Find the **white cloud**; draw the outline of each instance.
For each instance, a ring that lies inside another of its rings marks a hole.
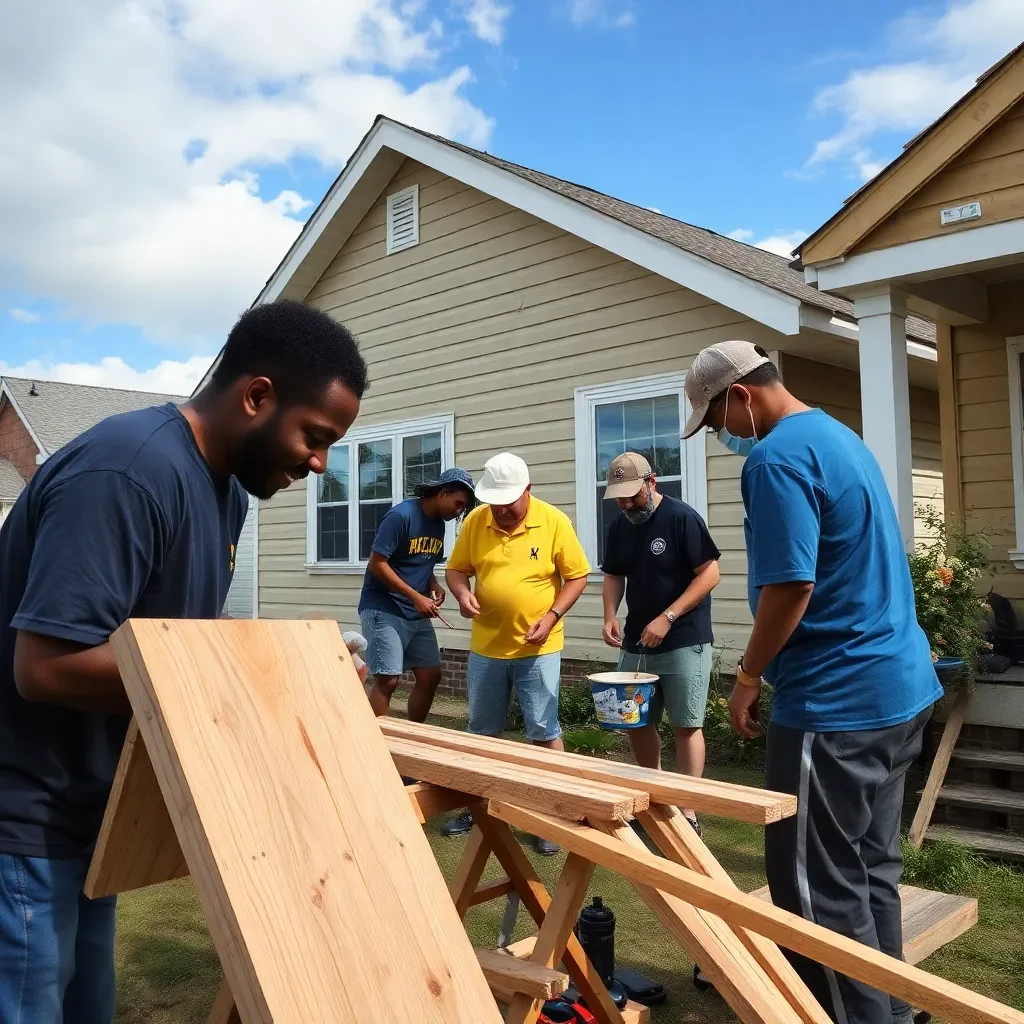
[[[28,310],[21,308],[10,308],[9,313],[10,317],[16,321],[25,324],[31,324],[36,323],[40,320],[40,316]]]
[[[635,24],[635,17],[630,0],[569,0],[569,15],[572,22],[578,26],[594,22],[606,27],[624,28]]]
[[[661,209],[653,206],[649,206],[644,208],[646,209],[659,214],[663,213]]]
[[[213,362],[214,356],[194,356],[182,361],[165,360],[149,370],[136,370],[119,357],[103,357],[97,363],[73,362],[49,362],[35,359],[16,367],[0,361],[0,376],[6,376],[145,391],[176,395],[190,395]]]
[[[512,12],[511,6],[502,4],[494,0],[466,0],[464,16],[476,36],[483,41],[496,45],[500,44],[504,38],[505,22]]]
[[[247,0],[39,0],[34,4],[0,0],[0,17],[18,30],[0,34],[0,93],[5,97],[0,147],[0,275],[6,286],[61,303],[63,315],[93,323],[139,325],[151,339],[189,345],[194,351],[210,351],[237,315],[247,307],[296,236],[317,195],[303,197],[284,184],[260,194],[258,173],[288,182],[288,163],[296,157],[312,159],[335,172],[350,155],[378,112],[480,146],[488,140],[492,122],[464,96],[470,69],[435,70],[444,30],[416,1],[398,7],[398,0]],[[412,67],[420,85],[409,89],[395,76]]]
[[[793,250],[808,236],[809,232],[799,229],[791,231],[780,231],[752,242],[756,232],[749,229],[739,228],[727,233],[729,237],[786,258],[790,258]]]
[[[838,117],[839,129],[817,143],[806,165],[809,169],[833,161],[845,162],[862,181],[875,176],[897,152],[889,152],[883,160],[871,150],[872,139],[885,132],[898,132],[907,139],[931,122],[973,86],[978,76],[1024,36],[1024,4],[1017,0],[951,0],[942,16],[913,15],[896,20],[889,27],[888,42],[897,59],[851,72],[843,82],[823,88],[813,99],[812,110],[816,115]]]

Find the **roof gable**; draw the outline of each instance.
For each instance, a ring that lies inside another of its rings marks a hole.
[[[6,377],[0,378],[3,392],[10,400],[43,455],[51,454],[103,419],[112,415],[171,402],[180,403],[185,401],[185,397],[137,391]]]
[[[902,153],[875,177],[845,201],[844,206],[797,248],[802,265],[806,266],[845,256],[979,139],[1024,97],[1024,46],[1023,42],[979,78],[975,86],[934,122],[907,144]]]

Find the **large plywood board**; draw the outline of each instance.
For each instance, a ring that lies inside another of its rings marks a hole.
[[[501,1017],[365,697],[336,625],[332,622],[131,620],[112,637],[120,669],[159,785],[192,875],[243,1024],[429,1023],[498,1024]]]

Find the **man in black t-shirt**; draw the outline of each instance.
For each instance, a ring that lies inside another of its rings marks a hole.
[[[660,677],[645,727],[627,731],[638,764],[660,769],[661,741],[656,727],[666,709],[676,737],[676,770],[699,778],[704,768],[705,749],[702,730],[710,678],[712,634],[710,593],[719,582],[718,550],[701,516],[690,506],[657,490],[655,476],[645,457],[628,451],[611,462],[605,496],[616,500],[622,512],[609,527],[603,564],[604,641],[620,650],[619,670],[632,672],[639,667],[642,648],[645,669]],[[625,591],[628,611],[623,635],[616,615]],[[700,835],[694,810],[684,807],[684,813]]]

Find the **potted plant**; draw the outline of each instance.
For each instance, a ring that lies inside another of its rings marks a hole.
[[[944,687],[950,689],[965,682],[969,685],[973,682],[979,656],[992,648],[985,637],[986,600],[978,594],[977,583],[987,567],[988,538],[983,532],[969,533],[964,516],[951,516],[948,520],[932,506],[917,505],[915,513],[929,531],[930,539],[920,544],[909,559],[918,620],[928,638],[937,673]]]

